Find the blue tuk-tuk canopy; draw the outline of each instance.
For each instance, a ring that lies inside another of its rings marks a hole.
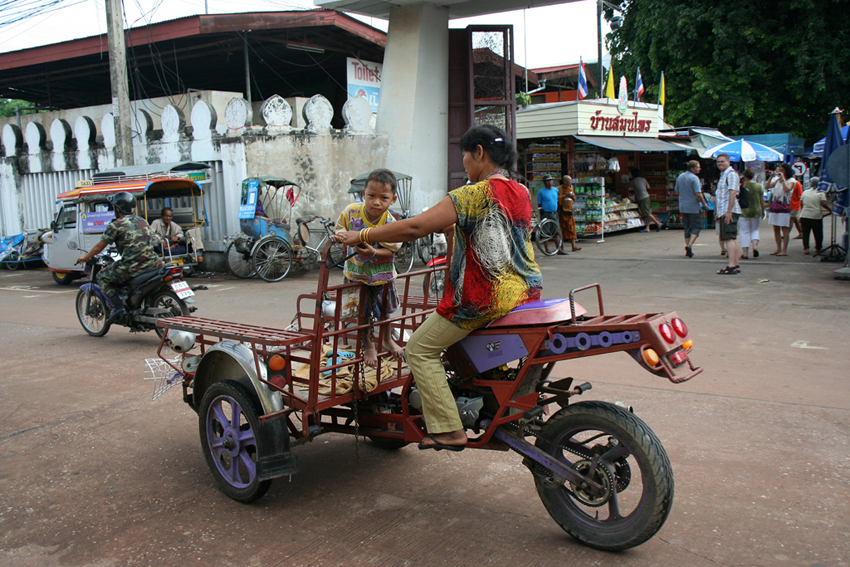
[[[787,133],[778,133],[778,134],[744,135],[728,136],[736,140],[745,140],[751,142],[755,142],[769,147],[785,155],[787,160],[790,156],[799,155],[803,155],[805,142],[803,138]]]

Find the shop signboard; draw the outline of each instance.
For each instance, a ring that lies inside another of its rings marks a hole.
[[[359,96],[366,98],[375,113],[378,111],[378,105],[380,96],[380,92],[382,71],[382,64],[354,58],[347,58],[347,89],[349,98],[353,98]]]
[[[578,128],[577,133],[581,135],[642,137],[657,138],[660,122],[655,105],[629,105],[622,115],[616,105],[597,104],[577,105],[578,117]]]

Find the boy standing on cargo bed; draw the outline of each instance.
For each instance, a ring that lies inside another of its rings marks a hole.
[[[395,282],[397,275],[394,263],[394,256],[402,243],[370,243],[365,239],[361,239],[361,243],[354,247],[346,247],[346,255],[356,253],[345,262],[344,275],[346,283],[359,282],[367,286],[365,307],[361,311],[371,322],[386,320],[387,316],[398,308],[399,302]],[[363,193],[363,203],[351,203],[340,215],[336,224],[336,232],[357,231],[368,234],[370,229],[395,221],[388,208],[397,201],[397,182],[393,173],[386,169],[378,169],[369,174]],[[371,367],[377,367],[378,359],[371,326],[364,335],[364,363]],[[403,357],[404,350],[392,340],[391,329],[387,328],[384,332],[383,348],[397,361]],[[381,312],[386,296],[386,313]]]

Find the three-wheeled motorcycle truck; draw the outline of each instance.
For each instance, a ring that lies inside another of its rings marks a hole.
[[[693,344],[686,325],[675,312],[605,314],[600,286],[595,284],[573,290],[567,298],[532,301],[467,336],[444,352],[445,373],[470,439],[466,448],[516,452],[533,476],[540,499],[556,523],[578,540],[603,550],[622,550],[644,543],[661,528],[671,509],[674,490],[671,466],[662,444],[649,427],[626,406],[583,399],[592,386],[558,374],[573,359],[623,351],[651,374],[678,384],[702,372],[689,360]],[[201,445],[209,467],[220,488],[233,499],[248,503],[264,495],[274,478],[298,472],[294,449],[330,431],[364,437],[384,449],[397,449],[422,440],[427,433],[415,380],[405,363],[382,357],[376,372],[363,365],[362,332],[370,323],[342,309],[345,296],[362,291],[358,284],[332,284],[323,263],[316,291],[298,296],[295,317],[287,328],[271,328],[187,316],[164,319],[156,324],[167,330],[158,350],[159,376],[163,383],[182,385],[184,401],[198,413]],[[396,282],[402,305],[377,332],[391,332],[401,345],[439,303],[421,283],[423,277],[448,268],[446,264],[400,275]],[[574,300],[578,293],[596,293],[596,306],[592,314]]]

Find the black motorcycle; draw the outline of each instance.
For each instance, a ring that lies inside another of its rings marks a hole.
[[[107,322],[114,306],[96,282],[96,276],[99,271],[115,261],[111,256],[104,254],[91,259],[86,263],[85,270],[91,281],[81,286],[76,298],[76,312],[81,325],[90,336],[103,337],[114,323],[130,328],[131,332],[143,332],[155,329],[158,336],[162,337],[164,330],[155,324],[158,319],[187,315],[196,310],[195,306],[189,306],[184,300],[194,295],[190,286],[182,279],[183,273],[182,267],[168,264],[150,271],[145,272],[122,284],[119,294],[123,301],[127,313],[125,317],[112,322]]]

